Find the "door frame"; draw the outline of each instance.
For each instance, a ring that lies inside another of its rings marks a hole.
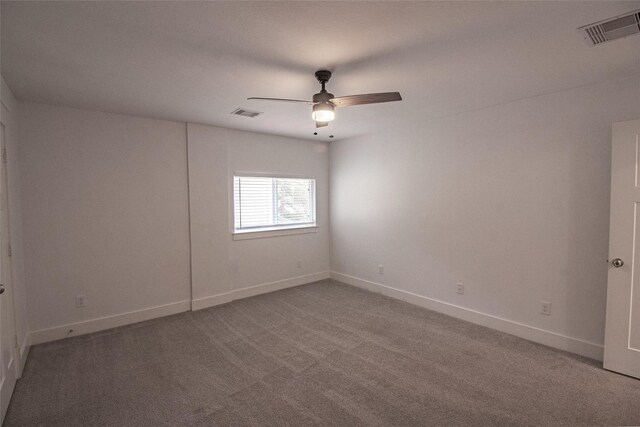
[[[1,265],[0,278],[5,284],[5,292],[1,298],[10,298],[11,315],[9,319],[10,329],[9,340],[10,338],[10,351],[11,359],[7,367],[4,378],[0,379],[0,421],[3,421],[17,380],[20,376],[19,351],[16,332],[15,309],[15,302],[13,296],[13,271],[12,260],[8,252],[8,248],[11,242],[10,233],[10,229],[7,164],[8,162],[5,158],[7,139],[6,125],[0,118],[0,154],[0,186],[0,204],[4,204],[2,211],[3,211],[6,221],[0,214],[0,227],[4,228],[5,221],[7,225],[6,230],[0,228],[0,261]],[[0,311],[0,316],[5,317],[5,315]]]

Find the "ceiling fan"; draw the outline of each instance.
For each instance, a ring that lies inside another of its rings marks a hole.
[[[334,120],[335,116],[335,107],[343,107],[356,105],[371,104],[398,101],[402,100],[401,96],[399,92],[393,92],[362,94],[338,97],[326,91],[325,84],[330,80],[332,73],[327,70],[317,70],[315,76],[322,87],[321,91],[313,95],[312,101],[288,99],[251,97],[247,100],[261,100],[300,103],[312,105],[312,117],[316,124],[316,128],[327,126],[330,121]]]

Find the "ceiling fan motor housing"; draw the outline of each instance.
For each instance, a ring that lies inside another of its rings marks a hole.
[[[334,109],[336,109],[334,105],[330,100],[334,98],[333,94],[327,92],[324,88],[324,83],[326,82],[321,82],[323,86],[322,91],[313,95],[313,99],[312,118],[317,122],[327,122],[332,121],[335,117]]]
[[[313,95],[313,102],[316,103],[323,103],[328,102],[335,97],[334,95],[325,91]]]

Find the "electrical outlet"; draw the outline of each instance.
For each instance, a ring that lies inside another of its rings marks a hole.
[[[297,258],[297,268],[301,268],[301,258]]]
[[[382,275],[383,273],[384,275],[384,267],[381,263],[379,266],[378,264],[378,274]]]
[[[541,301],[540,304],[540,314],[550,316],[551,314],[551,302],[545,301]]]
[[[76,307],[78,308],[85,307],[86,303],[86,296],[84,295],[77,295],[76,298]]]
[[[457,283],[456,288],[457,295],[458,294],[464,294],[464,284],[460,282],[461,283]]]

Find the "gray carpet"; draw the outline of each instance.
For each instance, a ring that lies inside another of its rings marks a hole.
[[[328,280],[238,301],[201,311],[185,313],[115,329],[32,347],[23,378],[18,383],[4,424],[8,426],[51,425],[82,426],[339,425],[350,426],[401,425],[640,425],[640,381],[602,370],[599,363],[458,320],[405,303]]]

